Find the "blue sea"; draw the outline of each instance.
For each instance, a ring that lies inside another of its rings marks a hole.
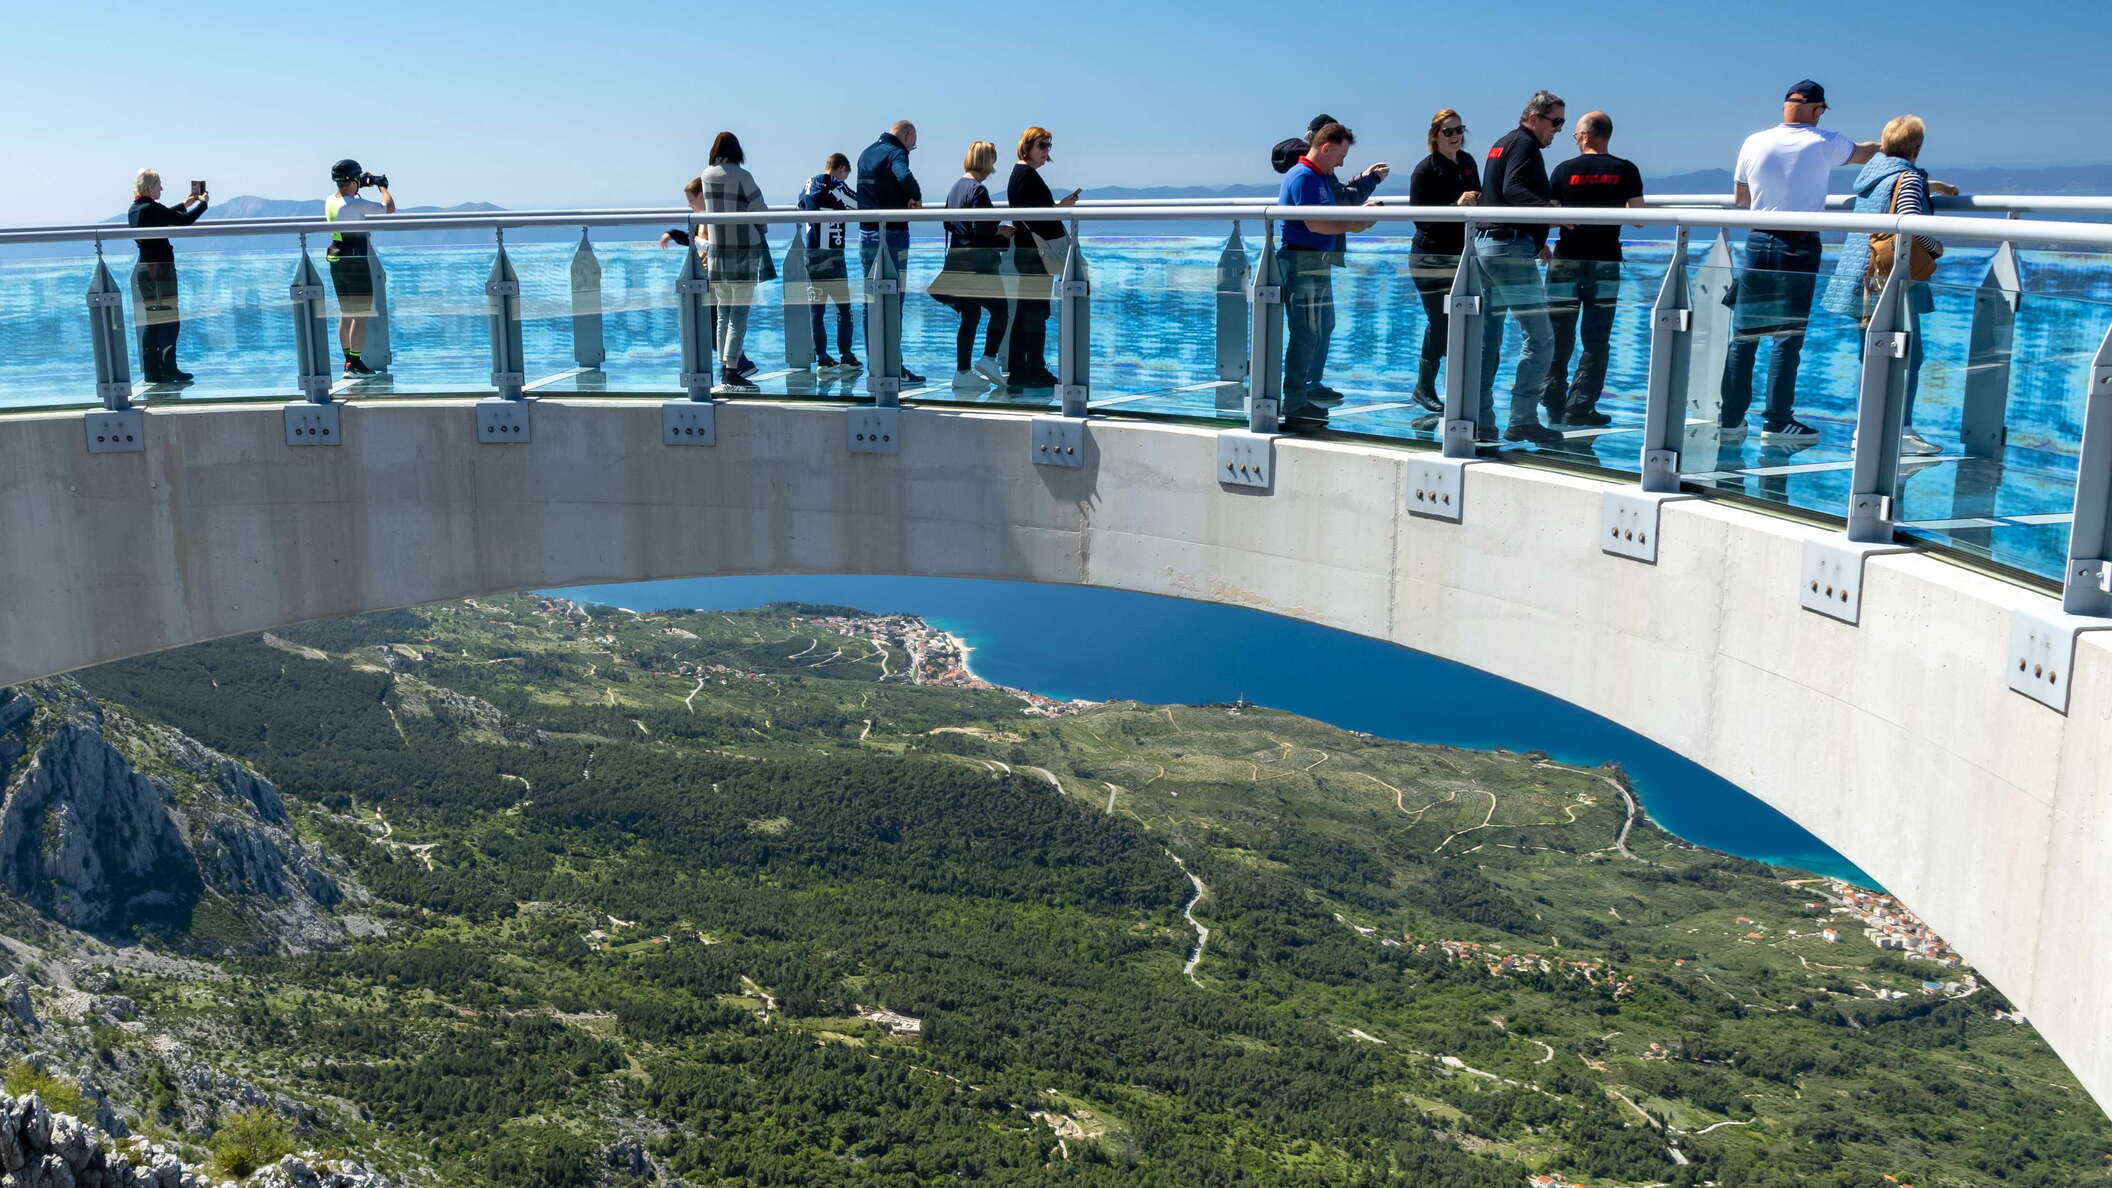
[[[1617,760],[1629,774],[1650,818],[1679,837],[1706,848],[1876,887],[1868,875],[1807,831],[1741,789],[1663,746],[1567,702],[1473,668],[1388,643],[1254,610],[1104,589],[979,580],[838,575],[692,579],[563,589],[545,593],[641,611],[679,609],[737,610],[782,601],[843,605],[874,613],[912,613],[966,641],[976,676],[1057,698],[1192,704],[1246,700],[1387,738],[1485,749],[1540,750],[1566,763],[1590,765]]]

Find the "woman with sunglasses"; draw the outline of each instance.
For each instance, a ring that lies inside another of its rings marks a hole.
[[[1440,412],[1444,405],[1435,388],[1440,362],[1445,353],[1448,322],[1444,304],[1465,247],[1465,222],[1418,222],[1412,246],[1411,274],[1421,298],[1427,321],[1413,400],[1427,411]],[[1445,107],[1432,116],[1427,139],[1430,154],[1415,167],[1410,177],[1409,202],[1416,206],[1472,206],[1478,203],[1480,184],[1476,161],[1463,151],[1468,131],[1457,111]]]

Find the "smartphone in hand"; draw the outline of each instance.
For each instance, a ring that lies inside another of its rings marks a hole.
[[[202,195],[207,191],[207,183],[203,180],[197,180],[195,179],[190,181],[190,195],[194,197]]]

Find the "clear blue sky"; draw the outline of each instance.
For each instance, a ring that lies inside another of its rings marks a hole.
[[[1265,150],[1324,108],[1360,134],[1351,165],[1384,158],[1404,170],[1421,156],[1429,113],[1446,104],[1464,111],[1477,151],[1508,127],[1533,88],[1559,91],[1574,114],[1604,106],[1617,120],[1615,148],[1654,175],[1729,164],[1743,134],[1776,119],[1783,89],[1807,74],[1830,88],[1832,126],[1872,139],[1884,119],[1910,110],[1929,119],[1931,166],[2112,161],[2102,57],[2112,40],[2112,6],[2068,2],[1748,5],[1597,2],[1443,6],[1332,0],[1301,21],[1299,4],[1068,1],[1036,16],[1020,5],[934,0],[889,7],[821,1],[644,5],[635,0],[293,4],[107,0],[16,8],[0,88],[8,118],[0,224],[98,219],[124,207],[133,170],[150,163],[170,178],[209,177],[216,196],[322,197],[330,162],[347,154],[393,176],[399,201],[416,204],[487,200],[509,206],[671,203],[719,128],[737,130],[769,198],[785,202],[830,149],[854,153],[898,115],[920,124],[919,173],[943,185],[970,139],[994,139],[1005,154],[1026,122],[1054,129],[1056,187],[1271,181]]]

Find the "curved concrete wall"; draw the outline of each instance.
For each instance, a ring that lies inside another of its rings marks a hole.
[[[2100,1102],[2112,1101],[2112,742],[2112,649],[2104,633],[2082,636],[2066,718],[2007,690],[2003,671],[2012,609],[2050,609],[2053,600],[1921,555],[1880,555],[1867,562],[1861,627],[1802,611],[1796,599],[1802,542],[1820,530],[1710,502],[1666,504],[1654,568],[1599,552],[1601,482],[1505,465],[1472,467],[1463,527],[1405,515],[1408,453],[1387,446],[1281,440],[1271,494],[1218,485],[1213,432],[1163,424],[1094,422],[1081,470],[1031,466],[1026,417],[969,411],[906,411],[897,457],[849,453],[841,408],[762,403],[720,406],[715,448],[663,447],[658,401],[537,401],[532,444],[478,445],[465,402],[397,400],[345,407],[341,447],[288,449],[277,405],[179,408],[149,414],[146,453],[87,456],[78,413],[0,417],[0,684],[291,621],[530,587],[742,573],[843,572],[1001,578],[1095,585],[1230,603],[1296,616],[1458,660],[1552,693],[1634,729],[1734,780],[1819,835],[1904,898],[2027,1011]]]

